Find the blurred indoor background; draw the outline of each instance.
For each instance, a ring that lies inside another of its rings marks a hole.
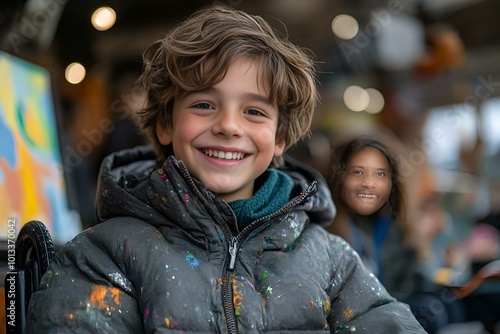
[[[95,223],[93,204],[98,168],[103,157],[113,151],[145,143],[129,116],[143,104],[142,91],[134,85],[141,70],[141,52],[153,41],[163,36],[172,26],[203,6],[221,4],[263,16],[294,43],[311,51],[317,60],[319,88],[322,102],[317,111],[311,136],[292,150],[292,154],[316,167],[326,175],[331,145],[345,137],[361,134],[373,135],[388,143],[397,153],[409,191],[409,217],[425,226],[435,237],[430,246],[446,268],[435,273],[436,281],[447,282],[463,271],[462,260],[484,263],[499,257],[498,238],[500,203],[500,81],[500,0],[228,0],[214,1],[192,0],[107,0],[70,1],[66,0],[2,0],[0,7],[0,49],[48,69],[52,75],[64,168],[70,205],[78,210],[83,229]],[[495,241],[482,249],[470,238],[486,235]],[[458,248],[457,256],[450,256],[450,249]],[[0,79],[0,90],[9,83]],[[474,234],[478,226],[487,227]]]

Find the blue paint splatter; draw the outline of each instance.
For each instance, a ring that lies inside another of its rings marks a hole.
[[[185,260],[186,258],[186,261],[191,268],[197,268],[199,265],[200,264],[198,259],[192,254],[187,254]]]

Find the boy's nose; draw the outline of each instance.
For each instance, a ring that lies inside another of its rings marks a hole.
[[[230,110],[221,110],[214,124],[213,129],[214,134],[228,136],[239,136],[242,130],[242,126],[240,118],[241,118],[238,112]]]

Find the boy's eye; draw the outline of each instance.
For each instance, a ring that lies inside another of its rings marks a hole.
[[[210,109],[211,107],[211,105],[209,103],[205,102],[200,102],[202,103],[198,103],[194,105],[195,108],[204,109]]]
[[[254,116],[259,116],[264,114],[259,110],[255,109],[254,109],[249,109],[245,112],[248,114]]]

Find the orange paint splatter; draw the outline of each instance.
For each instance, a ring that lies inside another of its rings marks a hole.
[[[315,304],[313,300],[312,299],[308,299],[307,302],[309,304],[310,308],[314,310],[315,308]]]
[[[347,309],[343,311],[342,315],[345,319],[349,320],[353,318],[355,316],[355,312],[351,309],[348,307]]]
[[[90,302],[100,308],[113,311],[117,308],[108,304],[111,299],[115,305],[120,306],[119,295],[119,288],[111,288],[103,286],[95,286],[92,291],[90,298]]]
[[[233,298],[233,302],[235,307],[235,314],[238,315],[240,314],[241,310],[243,296],[242,291],[238,290],[238,287],[237,282],[235,278],[233,278],[232,281]]]
[[[223,279],[221,278],[217,278],[217,280],[216,291],[219,292],[221,291],[221,288],[223,283]]]

